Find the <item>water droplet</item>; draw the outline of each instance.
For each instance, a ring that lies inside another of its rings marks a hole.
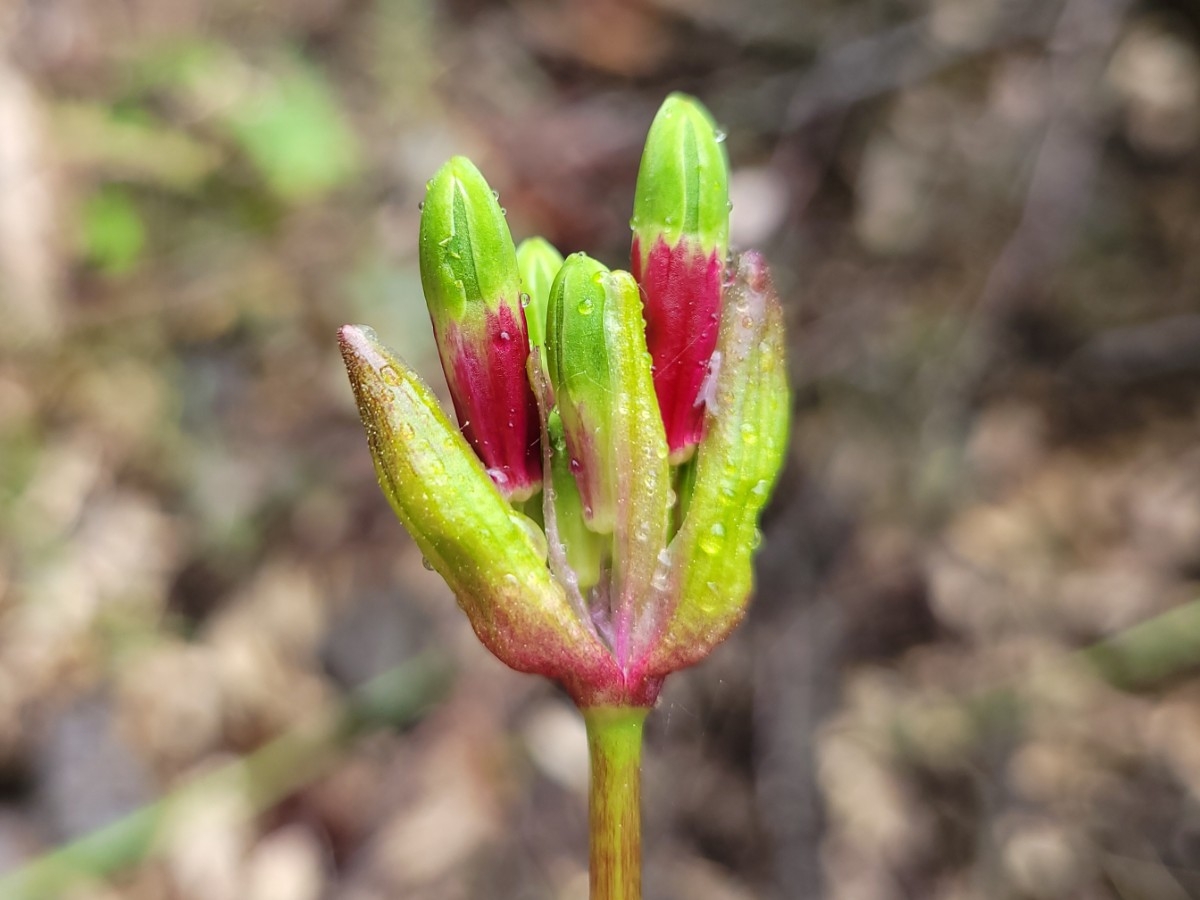
[[[589,316],[592,314],[594,308],[594,304],[591,298],[587,297],[581,299],[577,306],[577,310],[580,315]]]
[[[499,198],[499,194],[498,190],[494,189],[491,192],[494,199],[498,200]]]
[[[502,486],[507,484],[509,480],[508,476],[501,468],[487,468],[487,473],[498,486]]]
[[[727,137],[727,132],[719,127],[714,130],[714,139],[717,143],[721,143],[725,141]]]
[[[669,454],[666,444],[664,443],[656,446],[655,453],[656,458],[660,460],[666,460]]]
[[[751,446],[757,443],[758,437],[757,432],[753,424],[746,422],[741,425],[740,429],[742,436],[743,443]]]
[[[380,376],[385,383],[394,386],[399,386],[404,382],[399,372],[392,365],[386,365],[380,368]]]
[[[511,573],[507,573],[504,577],[505,583],[511,587],[515,587],[519,586],[519,580],[515,574]]]
[[[506,216],[507,212],[505,207],[501,207],[500,211],[501,211],[502,216]]]
[[[522,292],[520,295],[520,304],[523,308],[527,308],[531,302],[531,298],[529,294]]]
[[[658,591],[665,591],[669,588],[670,582],[670,556],[665,549],[658,554],[658,565],[652,576],[651,583],[652,588]]]
[[[569,462],[569,468],[572,473],[579,473],[582,469],[582,465],[580,461],[576,458],[571,458]]]
[[[509,332],[505,331],[501,331],[499,335],[500,340],[507,342],[507,341],[511,340],[511,336]]]
[[[548,554],[548,546],[546,537],[543,531],[533,520],[521,513],[514,510],[509,513],[510,518],[529,538],[536,553],[542,561],[546,561]]]
[[[428,558],[422,556],[421,561],[422,565],[426,570],[430,571],[434,571],[434,567]]]
[[[761,530],[756,528],[751,536],[750,547],[753,551],[757,549],[762,545],[763,537]]]
[[[725,532],[724,526],[718,522],[712,525],[708,532],[701,536],[699,543],[700,549],[706,554],[711,556],[717,554],[723,548]]]
[[[727,200],[727,211],[732,211],[733,207],[733,202],[730,198],[730,200]]]
[[[425,201],[421,200],[423,201],[419,201],[418,205],[418,209],[419,211],[423,211],[425,205]]]

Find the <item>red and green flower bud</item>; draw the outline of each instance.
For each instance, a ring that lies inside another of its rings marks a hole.
[[[499,202],[478,169],[465,157],[454,157],[429,181],[420,223],[420,272],[441,361],[462,431],[502,493],[511,501],[524,500],[539,489],[542,480],[537,409],[525,370],[529,347],[515,247]]]
[[[638,288],[628,272],[612,272],[584,254],[574,254],[565,261],[551,291],[547,332],[548,366],[556,407],[561,416],[570,461],[584,506],[584,521],[593,532],[611,535],[611,580],[604,584],[607,596],[592,599],[592,615],[620,662],[627,660],[634,626],[651,595],[650,584],[661,548],[665,545],[670,511],[668,450],[654,390],[649,357],[645,344],[643,311]]]
[[[723,274],[728,244],[728,165],[721,134],[707,110],[695,98],[673,93],[662,105],[649,131],[637,181],[633,219],[632,271],[645,296],[647,345],[654,361],[654,383],[665,426],[673,464],[688,460],[702,436],[705,424],[705,386],[709,377],[709,362],[716,346]]]
[[[516,251],[519,273],[524,292],[525,315],[531,347],[543,347],[545,343],[546,313],[551,289],[555,278],[563,263],[563,257],[555,247],[542,237],[532,237],[524,240],[518,245]]]
[[[784,459],[790,414],[782,313],[765,264],[759,253],[743,253],[733,282],[727,290],[714,366],[717,371],[714,394],[708,409],[707,433],[698,449],[687,515],[670,548],[667,599],[673,606],[659,628],[648,634],[648,675],[659,675],[690,665],[705,657],[742,619],[752,586],[752,557],[759,542],[758,517],[769,496]]]
[[[507,503],[461,434],[448,420],[430,389],[365,327],[345,325],[339,333],[341,348],[383,492],[431,566],[448,582],[482,642],[501,660],[517,670],[544,674],[572,686],[612,682],[614,669],[609,653],[573,611],[560,585],[552,578],[546,564],[544,540],[534,524]]]

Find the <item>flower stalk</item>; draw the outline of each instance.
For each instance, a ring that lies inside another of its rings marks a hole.
[[[641,823],[640,768],[643,740],[643,727],[648,709],[610,706],[586,708],[583,713],[587,731],[590,762],[589,813],[590,844],[589,861],[590,894],[593,900],[641,900]]]

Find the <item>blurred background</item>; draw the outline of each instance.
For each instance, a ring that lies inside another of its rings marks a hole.
[[[470,154],[499,191],[517,240],[534,233],[623,267],[640,142],[663,95],[678,88],[700,96],[729,134],[735,244],[767,252],[789,319],[795,406],[791,460],[765,519],[758,594],[745,625],[704,665],[671,678],[649,726],[645,771],[647,899],[1200,898],[1200,5],[1182,0],[515,0],[8,0],[0,15],[0,865],[2,898],[261,900],[586,897],[586,760],[581,722],[558,689],[491,660],[384,504],[333,339],[340,323],[367,322],[443,390],[415,268],[418,207],[426,180],[451,153]]]

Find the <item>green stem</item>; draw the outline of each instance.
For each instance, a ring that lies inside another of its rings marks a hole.
[[[587,729],[591,767],[589,804],[590,848],[590,900],[641,900],[641,837],[640,766],[643,726],[648,710],[640,707],[604,707],[586,708],[583,713]]]

